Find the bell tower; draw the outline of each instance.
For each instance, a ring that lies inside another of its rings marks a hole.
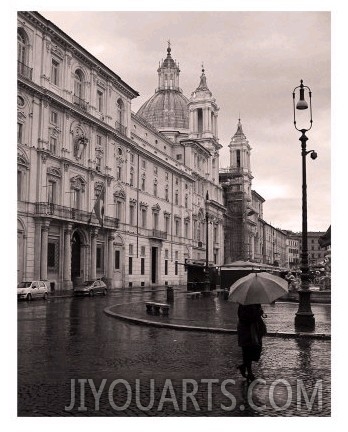
[[[243,190],[248,194],[246,195],[251,196],[251,184],[252,176],[251,171],[250,160],[251,148],[247,139],[243,131],[242,125],[240,119],[238,119],[237,131],[231,139],[229,146],[230,152],[230,169],[239,174],[243,179]]]
[[[202,141],[203,144],[208,141],[216,146],[216,150],[221,147],[218,144],[218,123],[217,121],[219,108],[216,103],[216,101],[208,87],[204,68],[202,65],[202,72],[199,85],[195,91],[191,95],[188,106],[190,115],[189,120],[189,138]]]

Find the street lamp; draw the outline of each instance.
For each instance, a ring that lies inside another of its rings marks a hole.
[[[303,80],[300,80],[300,86],[295,87],[293,94],[294,128],[302,133],[299,139],[301,143],[302,169],[302,242],[301,265],[301,287],[299,291],[299,307],[295,317],[295,328],[304,331],[310,331],[315,329],[315,320],[314,315],[311,309],[310,297],[311,293],[309,287],[309,274],[308,251],[308,239],[307,216],[307,193],[306,170],[306,157],[309,153],[314,161],[317,157],[317,153],[313,150],[306,151],[306,143],[308,139],[306,134],[312,127],[313,122],[312,117],[312,112],[311,99],[312,93],[309,87],[303,85]],[[296,110],[307,110],[309,107],[309,127],[305,128],[298,128],[296,120]],[[297,103],[295,105],[295,97],[296,93],[300,95]],[[308,93],[309,99],[309,106],[305,98],[306,91]]]
[[[206,232],[206,256],[204,274],[205,272],[204,290],[204,294],[207,295],[210,293],[210,285],[209,264],[209,236],[208,223],[209,219],[208,208],[209,194],[207,190],[206,194],[205,207],[205,212]]]

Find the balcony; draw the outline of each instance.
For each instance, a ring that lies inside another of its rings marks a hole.
[[[77,95],[73,95],[73,104],[76,105],[82,109],[82,110],[87,111],[88,105],[86,101],[82,99],[78,96]]]
[[[19,61],[17,61],[17,67],[18,75],[19,75],[30,80],[32,80],[32,70],[34,70],[23,63]]]
[[[94,213],[89,212],[77,209],[46,202],[38,202],[35,206],[35,216],[49,217],[60,220],[67,221],[74,221],[87,224],[99,225],[99,222]],[[107,216],[104,216],[104,228],[117,229],[119,226],[119,219]]]
[[[156,229],[154,229],[150,232],[149,237],[151,238],[159,240],[166,240],[167,238],[167,232],[158,230]]]
[[[115,127],[116,131],[117,131],[123,135],[126,136],[126,127],[119,123],[120,122],[115,121]]]

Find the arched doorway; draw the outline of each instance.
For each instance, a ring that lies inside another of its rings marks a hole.
[[[78,282],[78,278],[80,278],[81,274],[81,239],[80,235],[77,230],[73,234],[71,242],[72,243],[71,252],[71,279],[74,285]]]

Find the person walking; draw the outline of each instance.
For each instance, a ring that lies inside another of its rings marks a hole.
[[[252,361],[257,361],[260,359],[262,348],[262,339],[266,332],[266,327],[262,317],[264,314],[260,304],[241,305],[240,303],[238,310],[238,323],[237,328],[238,344],[242,349],[243,363],[237,367],[243,377],[247,378],[248,383],[252,382],[255,378],[255,377],[252,371]]]

